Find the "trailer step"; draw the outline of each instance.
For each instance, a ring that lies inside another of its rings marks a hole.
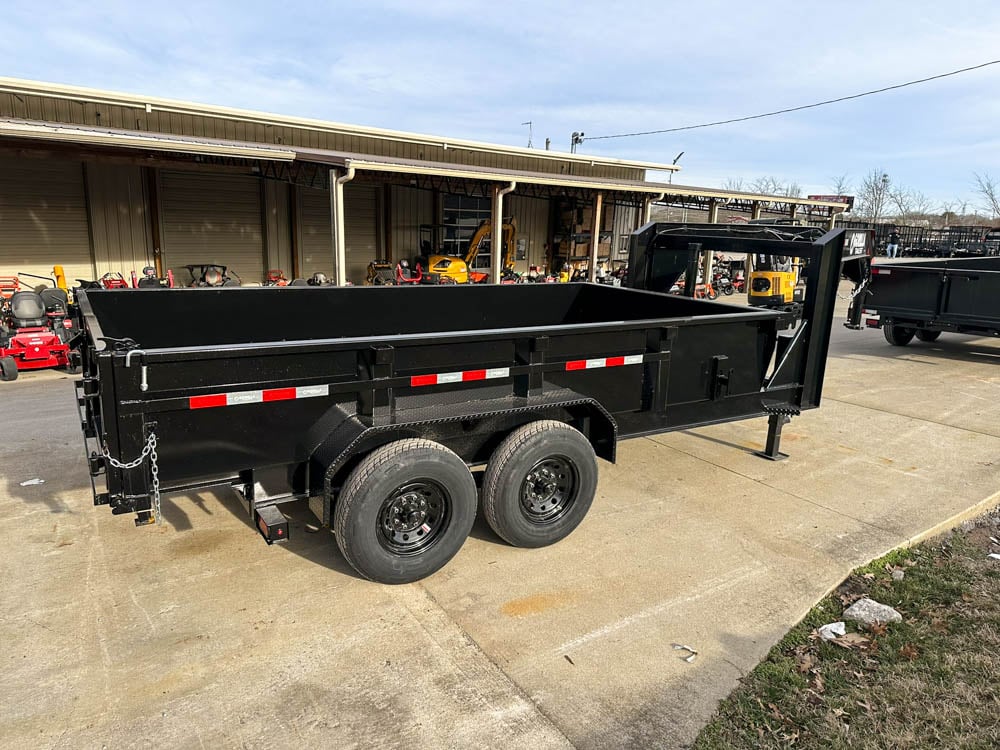
[[[287,520],[276,505],[269,505],[254,509],[254,514],[257,528],[269,545],[276,543],[282,543],[288,540],[289,533]]]

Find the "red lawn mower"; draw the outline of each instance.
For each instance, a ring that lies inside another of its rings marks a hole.
[[[0,380],[11,381],[17,378],[19,371],[57,367],[77,374],[81,368],[79,353],[72,350],[74,341],[81,332],[70,315],[67,293],[61,289],[44,287],[37,291],[22,289],[16,277],[0,278]]]

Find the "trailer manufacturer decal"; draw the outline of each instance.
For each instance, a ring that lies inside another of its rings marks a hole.
[[[224,393],[189,397],[189,409],[196,409],[220,407],[308,398],[329,395],[329,385],[315,385],[294,387]]]
[[[565,366],[565,370],[569,371],[621,366],[639,364],[643,363],[643,355],[632,355],[602,358],[597,359],[575,360],[566,362]]]
[[[411,376],[410,381],[411,387],[478,381],[482,380],[506,378],[510,376],[510,368],[493,368],[484,369]]]

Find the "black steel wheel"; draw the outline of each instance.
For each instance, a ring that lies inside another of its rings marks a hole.
[[[483,484],[483,512],[491,528],[508,543],[522,547],[540,547],[554,543],[566,537],[582,522],[592,503],[597,484],[597,464],[592,446],[583,434],[565,423],[552,420],[540,420],[521,427],[512,433],[498,446],[487,467]]]
[[[2,357],[0,360],[0,381],[12,381],[17,379],[18,373],[16,362],[13,357]]]
[[[890,344],[896,346],[906,346],[913,338],[915,334],[915,329],[893,324],[884,324],[883,331],[886,341]]]
[[[722,287],[722,291],[726,296],[730,296],[734,294],[734,287],[731,285],[727,285]]]
[[[915,333],[917,339],[923,342],[935,342],[940,336],[942,331],[934,331],[922,329],[917,329]]]
[[[349,475],[334,504],[334,528],[338,545],[347,561],[365,578],[387,584],[409,583],[430,575],[445,565],[459,550],[467,537],[475,519],[477,495],[475,483],[465,462],[445,446],[425,439],[404,439],[378,448],[363,459]]]

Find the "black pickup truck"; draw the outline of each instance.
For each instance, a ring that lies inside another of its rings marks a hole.
[[[136,525],[159,522],[161,494],[229,484],[241,495],[257,528],[269,543],[287,540],[289,527],[278,505],[305,497],[320,521],[333,527],[343,555],[364,577],[400,584],[429,575],[454,557],[471,529],[480,492],[483,514],[496,533],[514,546],[536,547],[562,540],[584,519],[596,491],[599,457],[614,462],[619,439],[747,418],[770,416],[765,456],[778,460],[781,428],[793,414],[819,405],[844,240],[842,229],[803,242],[774,228],[647,224],[631,237],[631,288],[578,284],[479,286],[81,290],[84,374],[77,391],[95,503],[109,505],[114,514],[137,513]],[[782,312],[662,295],[704,247],[719,251],[791,255],[809,259],[808,291],[801,321]]]
[[[914,337],[923,342],[933,342],[944,332],[981,336],[1000,336],[1000,256],[978,257],[923,260],[888,261],[874,264],[856,290],[845,325],[850,328],[881,328],[888,343],[897,346],[906,346]]]

